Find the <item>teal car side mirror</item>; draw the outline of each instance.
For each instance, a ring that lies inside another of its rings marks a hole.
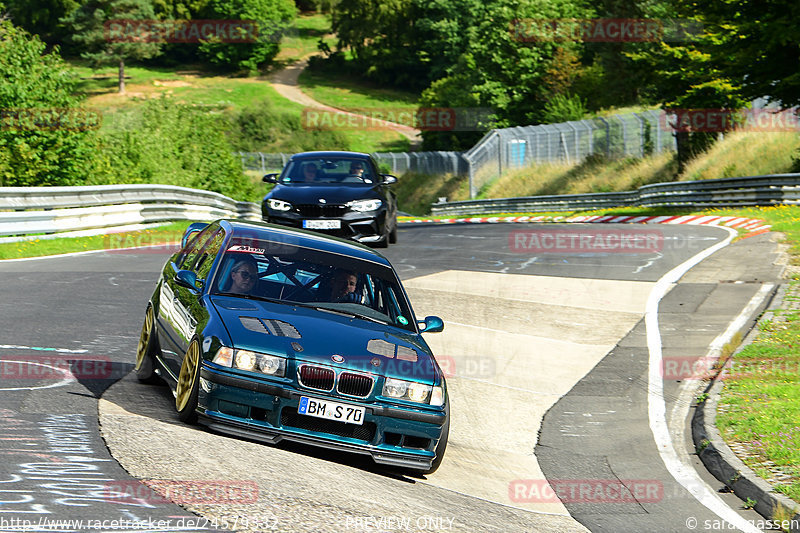
[[[177,284],[192,291],[197,292],[199,287],[197,286],[198,280],[195,272],[188,270],[179,270],[175,275],[174,279]],[[202,280],[200,280],[201,284],[202,287]]]
[[[443,321],[440,317],[436,316],[427,316],[423,321],[419,321],[420,329],[423,332],[430,332],[430,333],[443,331],[444,327]]]

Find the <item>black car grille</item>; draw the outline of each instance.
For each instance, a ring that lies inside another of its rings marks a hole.
[[[302,365],[298,373],[300,384],[308,388],[326,391],[331,391],[334,387],[335,374],[333,370],[329,368],[306,365]]]
[[[343,372],[339,377],[337,389],[340,394],[359,397],[368,397],[373,387],[373,378],[369,376],[347,372]]]
[[[362,425],[358,425],[313,417],[297,413],[296,408],[286,407],[281,410],[281,425],[293,427],[309,431],[331,434],[336,436],[350,438],[369,442],[373,440],[376,430],[376,424],[372,422],[366,422]]]
[[[343,216],[348,209],[342,205],[327,205],[305,204],[298,204],[297,208],[300,214],[304,217],[322,217],[337,218]]]

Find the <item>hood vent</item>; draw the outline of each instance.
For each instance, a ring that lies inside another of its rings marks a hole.
[[[285,337],[297,339],[301,338],[299,331],[293,326],[286,322],[274,319],[261,319],[253,317],[240,316],[240,321],[245,328],[251,331],[268,334],[281,337]]]
[[[383,356],[391,359],[392,358],[396,357],[401,360],[413,362],[418,362],[418,353],[411,348],[394,344],[381,339],[371,339],[367,344],[367,351],[374,354]]]
[[[290,324],[286,322],[274,319],[261,320],[272,335],[298,339],[302,337],[296,328]]]
[[[265,326],[260,319],[252,317],[239,317],[242,324],[248,330],[260,333],[269,333]]]

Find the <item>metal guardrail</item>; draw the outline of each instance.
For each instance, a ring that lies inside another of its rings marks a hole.
[[[117,185],[66,187],[0,187],[0,237],[0,241],[13,241],[27,235],[41,235],[72,236],[104,233],[107,229],[150,224],[175,220],[212,220],[218,218],[236,218],[250,220],[261,220],[260,205],[249,202],[239,202],[218,193],[181,187],[143,184],[139,185]]]
[[[432,215],[451,216],[473,215],[514,212],[576,211],[630,206],[649,207],[667,206],[699,208],[780,205],[800,205],[800,174],[773,175],[680,182],[673,182],[645,185],[634,191],[627,192],[525,197],[438,203],[432,205]]]

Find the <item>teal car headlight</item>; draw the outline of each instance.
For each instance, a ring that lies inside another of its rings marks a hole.
[[[423,403],[441,407],[444,403],[444,392],[442,386],[433,386],[417,382],[401,380],[387,377],[384,383],[382,395],[389,398],[401,399],[418,403]]]
[[[382,201],[377,199],[370,199],[368,200],[358,200],[352,201],[347,204],[353,211],[362,212],[374,211],[380,208],[382,204]]]
[[[292,205],[288,202],[282,200],[276,199],[269,199],[268,204],[271,209],[278,211],[288,211],[292,209]]]
[[[286,368],[286,359],[282,357],[245,350],[238,350],[226,347],[221,347],[217,352],[212,361],[217,364],[228,367],[241,369],[246,371],[259,372],[267,375],[279,377],[284,377]]]

